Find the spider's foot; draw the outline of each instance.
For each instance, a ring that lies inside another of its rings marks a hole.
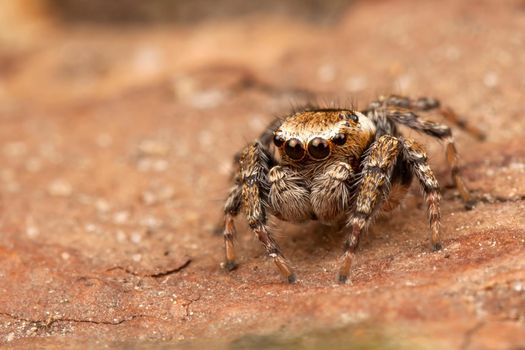
[[[295,283],[297,279],[296,280],[296,276],[287,260],[282,256],[278,255],[276,255],[272,258],[274,258],[274,262],[276,265],[281,275],[290,283]]]
[[[351,252],[348,251],[343,254],[341,263],[339,271],[337,275],[337,280],[341,283],[346,283],[348,279],[349,274],[352,263],[352,259],[353,255]]]
[[[475,199],[470,199],[464,203],[464,206],[467,211],[474,209],[477,203],[477,200]]]
[[[339,273],[337,276],[337,281],[342,284],[345,284],[347,282],[348,278],[348,277],[349,276],[345,275]]]
[[[234,261],[226,261],[223,265],[224,269],[228,270],[226,271],[231,271],[235,270],[238,266],[238,264]]]
[[[439,242],[437,242],[432,244],[432,251],[436,252],[442,250],[442,248],[443,248],[441,243]]]

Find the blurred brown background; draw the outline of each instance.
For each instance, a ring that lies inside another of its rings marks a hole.
[[[334,0],[330,1],[312,0],[301,1],[297,0],[284,1],[271,0],[260,2],[253,2],[237,0],[223,0],[218,3],[210,0],[180,1],[157,0],[148,2],[136,0],[119,0],[110,2],[99,0],[91,1],[55,0],[48,3],[57,10],[61,19],[73,22],[82,22],[120,24],[156,24],[163,23],[194,24],[206,20],[224,20],[249,15],[278,15],[292,17],[298,20],[324,22],[335,19],[351,4],[353,0]]]
[[[523,92],[525,88],[525,3],[521,0],[487,1],[341,1],[144,1],[0,0],[0,345],[16,348],[200,346],[204,343],[232,349],[285,347],[294,348],[410,348],[515,349],[525,346],[525,169]],[[417,187],[413,188],[399,212],[378,220],[362,243],[349,285],[335,284],[335,269],[343,238],[329,227],[313,224],[295,226],[273,221],[279,242],[296,269],[300,282],[292,286],[283,283],[242,219],[238,220],[240,269],[228,274],[221,269],[223,239],[215,233],[229,185],[232,155],[261,132],[273,118],[309,101],[362,107],[377,95],[393,93],[437,97],[488,134],[482,143],[460,131],[455,132],[465,178],[479,202],[473,211],[465,211],[456,190],[450,187],[443,145],[406,131],[426,144],[436,173],[444,188],[442,204],[444,251],[430,253],[425,210]]]

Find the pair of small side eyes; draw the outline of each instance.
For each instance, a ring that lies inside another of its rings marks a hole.
[[[284,145],[284,151],[291,159],[298,160],[302,159],[306,155],[306,150],[300,140],[293,138],[286,141],[281,135],[274,135],[274,145],[279,148]],[[309,142],[308,145],[307,150],[310,156],[316,159],[323,159],[329,156],[331,151],[328,141],[320,137],[316,137]],[[346,134],[340,133],[331,139],[332,143],[339,145],[344,145],[347,140]]]
[[[354,122],[357,123],[359,121],[359,117],[356,114],[352,113],[347,113],[343,112],[339,114],[339,118],[342,119],[350,119]]]

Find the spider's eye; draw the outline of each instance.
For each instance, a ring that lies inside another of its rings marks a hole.
[[[357,123],[359,121],[359,117],[354,113],[350,112],[343,112],[339,114],[339,117],[342,119],[348,119],[352,120],[352,121]]]
[[[330,154],[330,148],[327,141],[325,139],[318,137],[317,137],[310,141],[310,142],[308,146],[308,151],[311,156],[316,159],[322,159],[327,158]]]
[[[276,147],[280,148],[283,144],[284,144],[285,140],[281,135],[274,135],[273,141]]]
[[[294,160],[300,160],[304,157],[305,153],[305,150],[300,140],[296,139],[291,139],[286,143],[285,148],[285,152],[288,156],[289,157]]]
[[[340,146],[345,144],[347,140],[347,135],[343,133],[339,133],[333,137],[332,140],[333,143]]]

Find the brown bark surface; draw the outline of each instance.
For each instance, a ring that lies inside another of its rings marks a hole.
[[[333,348],[340,346],[488,349],[525,347],[525,41],[525,6],[523,1],[362,1],[343,8],[339,17],[321,23],[264,13],[175,25],[95,26],[47,22],[33,39],[17,45],[16,30],[6,33],[0,52],[0,347],[129,346],[197,346],[203,342],[226,348],[270,347]],[[401,208],[378,220],[362,242],[348,285],[337,285],[335,275],[343,237],[332,229],[314,223],[296,226],[273,220],[281,247],[296,269],[298,284],[284,284],[243,220],[237,220],[239,268],[229,274],[222,270],[223,240],[216,232],[230,179],[231,157],[248,141],[253,140],[276,115],[282,115],[308,100],[363,107],[379,94],[391,93],[437,97],[488,134],[483,143],[456,129],[455,134],[464,176],[480,202],[471,212],[464,209],[457,190],[446,186],[450,181],[442,144],[421,137],[429,151],[432,166],[444,188],[442,206],[443,251],[431,253],[425,208],[418,188],[414,186]]]

